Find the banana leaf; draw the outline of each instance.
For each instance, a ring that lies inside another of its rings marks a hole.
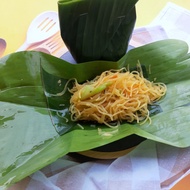
[[[63,40],[67,46],[75,60],[79,63],[88,61],[99,60],[109,60],[116,61],[122,57],[126,52],[131,35],[135,25],[136,19],[136,14],[135,5],[138,0],[58,0],[58,9],[60,25],[61,35]]]
[[[50,55],[39,52],[20,52],[14,53],[0,59],[0,108],[0,188],[5,188],[31,174],[70,152],[79,152],[99,147],[119,140],[134,134],[144,138],[149,139],[177,147],[186,147],[190,146],[190,119],[189,115],[190,109],[190,56],[188,53],[188,47],[185,42],[177,40],[165,40],[143,46],[130,51],[116,62],[104,61],[99,61],[87,62],[79,64],[72,64]],[[136,124],[122,123],[119,127],[117,133],[112,133],[113,130],[103,125],[93,126],[90,124],[81,124],[85,129],[81,129],[77,124],[70,121],[70,116],[68,110],[70,94],[67,92],[62,97],[50,96],[63,90],[66,83],[72,78],[76,78],[79,82],[83,82],[94,77],[104,71],[110,69],[115,68],[128,67],[132,68],[136,66],[137,61],[144,65],[147,71],[151,70],[148,75],[149,80],[156,80],[167,84],[167,94],[158,104],[162,111],[152,115],[152,124],[146,123],[142,125]],[[109,132],[114,135],[107,137],[103,136],[98,133],[97,127],[101,128],[105,132]],[[69,122],[64,121],[68,118]]]

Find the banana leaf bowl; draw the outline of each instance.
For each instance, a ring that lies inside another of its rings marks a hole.
[[[101,152],[110,149],[110,144],[115,144],[119,141],[126,145],[123,150],[132,148],[144,140],[147,139],[177,147],[184,148],[190,146],[190,82],[190,56],[188,53],[188,45],[183,41],[170,39],[156,42],[137,48],[131,50],[116,62],[110,61],[94,61],[77,64],[72,64],[66,61],[44,53],[32,51],[17,52],[6,56],[0,59],[0,123],[0,186],[2,189],[18,181],[53,162],[59,158],[69,153],[83,153],[90,150]],[[80,83],[93,78],[106,70],[127,67],[134,68],[139,61],[144,67],[148,74],[148,79],[151,81],[155,80],[167,84],[167,95],[157,103],[156,109],[152,108],[151,120],[152,120],[151,126],[147,122],[141,125],[124,122],[116,130],[103,125],[95,125],[81,123],[82,128],[70,119],[70,114],[68,110],[69,102],[71,94],[67,92],[62,96],[50,96],[53,94],[61,92],[70,78],[76,78]],[[97,132],[99,127],[102,133]],[[112,135],[103,135],[107,133]]]

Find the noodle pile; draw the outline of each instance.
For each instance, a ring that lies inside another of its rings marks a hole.
[[[124,68],[119,70],[112,70],[103,72],[100,76],[98,76],[94,79],[83,84],[79,84],[76,80],[74,87],[69,91],[73,94],[70,100],[70,111],[72,116],[72,120],[76,121],[80,120],[89,121],[95,121],[102,124],[103,123],[110,126],[110,122],[120,122],[124,120],[131,123],[135,121],[138,123],[142,121],[150,120],[149,114],[148,105],[158,100],[165,95],[166,91],[166,86],[162,83],[154,83],[149,81],[143,77],[142,72],[134,71],[131,72],[127,71]]]

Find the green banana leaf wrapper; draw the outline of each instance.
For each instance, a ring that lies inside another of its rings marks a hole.
[[[150,44],[131,50],[116,62],[110,61],[98,61],[86,62],[79,64],[72,64],[68,62],[50,55],[39,52],[19,52],[11,54],[0,59],[0,132],[0,188],[4,189],[14,183],[55,161],[68,153],[84,151],[100,147],[134,135],[147,139],[177,147],[185,148],[190,146],[190,83],[190,56],[188,53],[188,46],[185,42],[177,40],[165,40]],[[152,123],[147,122],[142,125],[124,122],[119,126],[117,131],[104,125],[99,125],[93,126],[89,123],[83,124],[82,122],[83,129],[70,120],[70,115],[67,110],[69,105],[70,93],[66,92],[63,96],[53,97],[50,94],[56,94],[63,90],[68,80],[75,77],[80,83],[91,79],[100,74],[106,70],[124,67],[134,68],[139,61],[144,66],[148,72],[148,79],[165,83],[167,86],[167,93],[165,97],[157,103],[162,110],[154,113],[151,117]],[[98,133],[98,127],[104,132],[113,134],[107,137]]]
[[[138,0],[58,0],[58,9],[60,25],[61,35],[64,42],[73,56],[77,63],[89,61],[100,60],[105,60],[116,61],[120,59],[126,52],[131,35],[135,25],[136,20],[136,16],[135,5]]]

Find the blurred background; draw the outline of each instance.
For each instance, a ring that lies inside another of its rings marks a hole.
[[[39,14],[44,11],[50,10],[57,11],[57,4],[58,0],[53,0],[49,1],[45,0],[8,0],[10,1],[5,0],[1,0],[0,13],[0,37],[5,39],[7,43],[7,47],[4,53],[4,55],[14,52],[20,47],[25,40],[26,36],[27,30],[32,20]],[[139,0],[136,6],[137,12],[137,16],[136,27],[143,26],[149,24],[164,7],[168,1],[166,0]],[[172,2],[187,9],[190,9],[190,1],[186,0],[173,0],[169,1]]]

